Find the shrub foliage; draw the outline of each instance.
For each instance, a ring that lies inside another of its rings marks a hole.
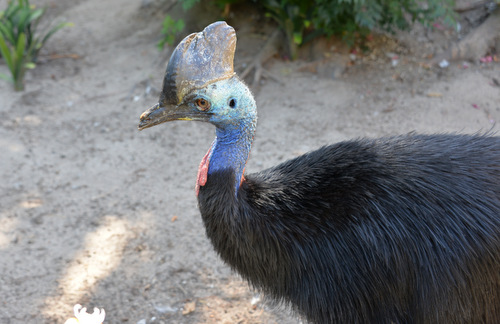
[[[362,40],[375,28],[393,32],[399,29],[407,29],[413,22],[418,22],[428,26],[439,20],[448,25],[453,25],[457,16],[454,11],[455,0],[211,0],[220,7],[238,2],[249,1],[254,4],[259,5],[268,17],[274,19],[285,32],[289,46],[289,51],[293,60],[296,56],[298,46],[319,35],[340,35],[347,44],[354,45],[356,40]],[[174,40],[172,35],[181,31],[181,24],[167,16],[164,21],[163,38],[160,42],[160,49],[166,43],[172,44]],[[201,0],[179,0],[184,10],[188,10]]]
[[[56,25],[44,32],[40,32],[39,23],[45,12],[45,9],[39,9],[30,4],[29,0],[9,0],[5,10],[0,11],[0,54],[3,58],[9,70],[10,75],[0,74],[0,77],[12,83],[16,91],[24,90],[24,76],[26,69],[34,68],[37,57],[40,50],[51,36],[60,29],[71,24],[65,23],[61,23]]]
[[[265,9],[268,15],[275,19],[285,31],[290,44],[290,53],[293,59],[296,53],[295,49],[310,38],[319,35],[340,35],[349,45],[353,46],[356,39],[363,39],[376,27],[390,32],[407,29],[413,22],[419,22],[427,26],[441,19],[445,24],[452,25],[455,21],[454,0],[429,0],[425,1],[409,0],[282,0],[257,0]]]

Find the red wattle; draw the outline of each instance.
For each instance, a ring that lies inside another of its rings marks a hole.
[[[203,158],[199,166],[197,177],[196,187],[195,188],[197,197],[198,196],[200,188],[200,187],[205,185],[207,181],[208,173],[209,162],[209,158],[211,151],[211,147]]]

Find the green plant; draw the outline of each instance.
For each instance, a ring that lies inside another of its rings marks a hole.
[[[352,46],[358,38],[364,39],[372,29],[378,27],[384,30],[391,31],[398,29],[407,29],[413,22],[417,21],[425,25],[430,25],[438,19],[443,19],[444,23],[451,25],[455,22],[456,15],[453,10],[455,0],[430,0],[424,1],[408,0],[281,0],[259,0],[269,16],[276,20],[287,36],[292,60],[296,55],[296,48],[313,37],[323,34],[328,36],[335,35],[341,35],[345,42]]]
[[[40,50],[54,33],[66,26],[71,25],[68,23],[61,23],[51,28],[45,33],[37,32],[40,20],[45,13],[45,9],[38,9],[29,3],[29,0],[10,0],[5,10],[0,12],[0,52],[12,76],[0,75],[4,79],[8,80],[14,84],[16,91],[23,90],[23,81],[26,68],[34,68],[37,57]]]
[[[291,0],[264,0],[262,4],[266,11],[266,16],[270,17],[278,23],[285,33],[287,40],[289,53],[292,59],[296,59],[298,51],[298,47],[303,43],[304,31],[311,26],[311,17],[313,16],[314,4],[312,1]]]
[[[340,35],[349,46],[354,46],[358,41],[362,43],[374,28],[378,28],[392,32],[398,29],[408,29],[415,21],[430,26],[439,19],[449,26],[454,25],[457,14],[453,11],[455,0],[246,0],[261,6],[267,17],[274,19],[283,30],[287,39],[289,55],[294,60],[297,56],[298,46],[319,35]],[[165,43],[173,44],[175,35],[183,29],[184,23],[181,19],[176,21],[168,16],[164,20],[162,33],[165,37],[159,44],[160,50]],[[188,10],[201,0],[177,0],[182,2],[183,9]],[[237,0],[212,0],[212,2],[221,7],[227,6]]]
[[[159,50],[162,50],[165,44],[173,45],[176,35],[181,32],[185,28],[185,23],[183,19],[174,20],[169,14],[163,19],[163,27],[161,33],[163,36],[158,43],[157,46]],[[178,0],[181,4],[184,11],[191,9],[194,5],[201,0]]]
[[[35,67],[34,63],[29,61],[29,60],[25,54],[26,38],[25,33],[20,33],[18,37],[17,43],[15,47],[9,46],[6,42],[3,36],[0,33],[0,53],[4,59],[9,70],[11,74],[11,76],[4,74],[0,74],[0,78],[1,78],[10,82],[14,85],[14,89],[17,91],[22,91],[24,88],[23,82],[26,69]]]
[[[161,33],[164,36],[160,40],[157,45],[160,50],[165,46],[165,44],[173,45],[175,40],[175,36],[183,30],[185,26],[185,22],[181,19],[175,20],[168,15],[163,19],[163,27]]]

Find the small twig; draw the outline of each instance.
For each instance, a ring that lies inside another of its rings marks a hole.
[[[271,72],[265,69],[262,69],[262,73],[264,76],[274,80],[276,82],[280,84],[280,85],[284,85],[284,82],[277,76]]]
[[[277,28],[266,41],[263,47],[259,52],[255,58],[245,69],[240,76],[243,80],[254,68],[255,70],[252,86],[256,86],[260,79],[263,74],[281,83],[280,79],[264,69],[263,69],[262,65],[269,59],[277,53],[277,47],[276,43],[281,29]]]
[[[176,285],[182,292],[185,296],[188,296],[188,294],[186,290],[177,282]]]
[[[69,53],[71,54],[52,54],[47,57],[43,57],[48,60],[52,60],[64,58],[79,59],[83,58],[79,55],[77,54],[73,54]]]

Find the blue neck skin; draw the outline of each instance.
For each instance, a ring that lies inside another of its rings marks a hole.
[[[218,171],[230,168],[235,172],[235,196],[240,186],[245,166],[248,159],[256,128],[256,118],[249,118],[240,121],[238,123],[221,126],[217,126],[216,131],[216,138],[212,146],[210,156],[208,174]]]

